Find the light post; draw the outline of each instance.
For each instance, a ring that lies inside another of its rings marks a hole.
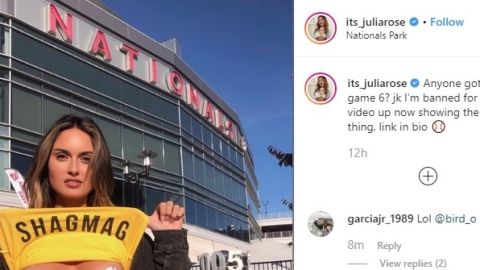
[[[137,208],[143,211],[144,199],[142,193],[142,189],[143,185],[140,179],[143,177],[147,177],[150,173],[151,159],[154,159],[158,155],[154,151],[148,150],[144,150],[136,156],[143,160],[143,164],[144,170],[141,172],[130,172],[130,160],[123,160],[122,162],[123,172],[123,176],[126,181],[128,186],[133,186],[132,195],[132,206]]]

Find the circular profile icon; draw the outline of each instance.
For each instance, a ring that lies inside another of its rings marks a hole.
[[[329,235],[333,229],[334,223],[332,218],[328,213],[320,211],[313,213],[310,217],[308,221],[308,225],[310,232],[314,235],[319,237],[323,237]]]
[[[310,75],[305,84],[305,94],[309,100],[316,104],[324,104],[328,103],[335,97],[336,93],[336,83],[334,79],[328,74],[321,72]]]
[[[323,44],[327,43],[334,38],[337,29],[335,21],[332,16],[327,13],[323,12],[316,12],[308,17],[305,24],[305,32],[308,38],[313,42],[317,44]]]

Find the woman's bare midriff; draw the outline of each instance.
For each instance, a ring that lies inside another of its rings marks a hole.
[[[123,270],[121,264],[115,262],[105,261],[83,261],[81,262],[76,262],[54,263],[49,263],[37,264],[26,268],[23,270]]]

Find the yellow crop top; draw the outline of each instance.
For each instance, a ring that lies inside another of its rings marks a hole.
[[[125,270],[129,269],[136,249],[141,239],[148,222],[148,217],[141,211],[133,208],[113,207],[84,207],[80,208],[50,208],[28,209],[0,209],[0,249],[10,270],[20,270],[36,264],[52,262],[69,262],[98,260],[119,262]]]

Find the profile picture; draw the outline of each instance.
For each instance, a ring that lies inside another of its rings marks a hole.
[[[328,74],[321,72],[311,75],[307,80],[305,86],[305,94],[309,100],[316,104],[324,104],[328,103],[335,97],[336,93],[336,84],[334,79]]]
[[[316,212],[314,212],[310,217],[308,221],[308,226],[311,233],[316,236],[320,237],[324,237],[328,235],[332,232],[334,225],[333,219],[332,218],[328,213],[320,211]]]
[[[317,12],[309,16],[305,24],[305,32],[308,38],[313,42],[317,44],[323,44],[327,43],[335,37],[336,31],[336,23],[332,16],[327,13],[323,12]]]

